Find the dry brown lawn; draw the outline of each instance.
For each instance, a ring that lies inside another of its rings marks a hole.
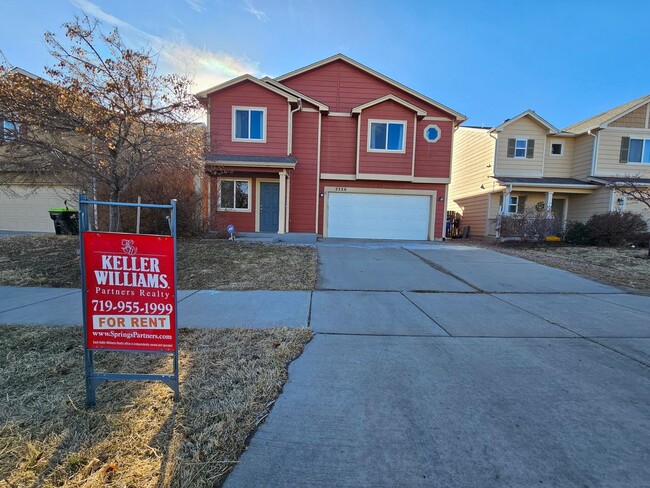
[[[614,285],[632,288],[645,293],[650,293],[650,261],[647,257],[648,253],[647,249],[629,248],[610,248],[586,246],[551,245],[524,246],[520,244],[511,246],[482,243],[475,241],[462,241],[457,244],[480,245],[502,253],[519,257],[542,264],[570,271],[598,281]]]
[[[248,290],[253,289],[286,290],[309,290],[314,288],[316,281],[317,254],[314,246],[301,246],[278,244],[235,242],[216,240],[178,240],[178,288],[184,289]],[[22,236],[0,239],[0,285],[13,286],[80,287],[80,275],[77,237],[46,235],[34,236]]]
[[[306,329],[243,330],[180,330],[181,401],[174,405],[172,391],[157,382],[118,382],[102,385],[97,392],[97,407],[84,408],[85,399],[82,336],[80,328],[61,328],[2,326],[0,333],[0,487],[52,486],[75,487],[219,487],[245,447],[246,439],[264,419],[287,379],[287,364],[301,353],[312,334]],[[105,371],[165,373],[171,370],[170,356],[102,352],[97,354],[97,368]]]

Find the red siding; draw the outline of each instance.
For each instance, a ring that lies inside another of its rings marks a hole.
[[[366,174],[412,175],[413,152],[414,111],[392,101],[387,101],[364,110],[360,115],[361,119],[360,132],[359,173]],[[406,121],[405,153],[385,153],[368,151],[368,124],[370,119]]]
[[[210,96],[210,140],[212,153],[227,154],[260,155],[284,156],[288,154],[287,146],[288,130],[288,109],[289,105],[286,99],[250,81],[246,81],[217,92]],[[266,107],[267,111],[266,119],[266,143],[250,142],[238,142],[232,141],[232,106]]]
[[[321,181],[320,188],[320,192],[324,193],[325,187],[336,187],[384,189],[426,190],[434,190],[437,192],[435,206],[435,221],[434,238],[438,239],[444,236],[445,223],[446,217],[444,214],[444,200],[446,197],[445,191],[446,185],[422,184],[414,184],[406,182],[391,182],[369,181]],[[324,198],[319,198],[319,235],[323,233]],[[439,201],[442,196],[443,200]]]
[[[448,117],[450,115],[435,107],[427,104],[421,100],[358,69],[343,61],[339,60],[309,71],[297,75],[281,82],[286,85],[328,105],[332,112],[349,112],[354,107],[391,93],[405,100],[426,110],[428,116],[435,116]]]
[[[356,174],[356,155],[357,133],[357,117],[347,117],[323,116],[322,120],[321,167],[321,173],[347,174],[352,175]]]
[[[316,232],[315,225],[317,180],[318,136],[318,124],[319,114],[312,112],[298,112],[294,114],[293,139],[293,156],[298,158],[296,168],[290,172],[290,197],[289,201],[290,213],[289,232]]]
[[[450,178],[450,165],[453,125],[451,121],[436,121],[418,120],[416,139],[416,152],[415,177],[421,177]],[[433,143],[428,142],[424,137],[424,129],[430,125],[437,125],[441,131],[441,137],[437,142]]]

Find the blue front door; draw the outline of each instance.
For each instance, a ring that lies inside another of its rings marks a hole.
[[[260,232],[278,232],[279,201],[279,183],[266,183],[262,182],[260,185]]]

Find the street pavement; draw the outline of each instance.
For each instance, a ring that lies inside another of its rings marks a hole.
[[[650,297],[598,283],[564,271],[482,249],[439,243],[409,243],[324,240],[318,244],[319,279],[315,291],[179,291],[179,322],[181,327],[312,327],[315,335],[301,356],[289,366],[289,379],[265,423],[261,425],[224,486],[228,487],[299,487],[560,486],[650,486]],[[79,290],[0,287],[0,323],[79,325],[81,321],[81,298]]]

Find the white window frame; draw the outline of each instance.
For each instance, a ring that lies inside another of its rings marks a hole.
[[[430,124],[425,127],[425,128],[423,132],[423,136],[426,141],[432,143],[434,143],[441,139],[442,132],[440,128],[437,124]],[[433,139],[430,139],[427,134],[430,128],[436,129],[437,131],[437,137]]]
[[[251,212],[252,183],[252,179],[248,178],[218,178],[217,183],[217,210],[225,212]],[[233,186],[233,204],[236,204],[236,183],[239,182],[248,182],[248,191],[247,208],[227,208],[221,207],[221,183],[224,181],[229,181],[236,182]]]
[[[507,212],[505,212],[509,215],[513,214],[517,214],[518,210],[519,200],[519,196],[511,196],[513,195],[509,196],[509,200],[507,206]],[[514,205],[515,209],[514,211],[511,211],[511,207]]]
[[[528,140],[529,139],[520,137],[515,137],[515,142],[514,159],[526,159],[527,151],[528,147],[527,144]],[[524,155],[522,156],[517,156],[517,150],[520,149],[519,150],[523,149],[524,151]],[[519,141],[523,141],[525,145],[523,148],[518,148],[518,147],[517,144]]]
[[[563,141],[559,141],[559,142],[551,140],[549,147],[549,156],[554,157],[562,157],[564,154],[564,143]],[[561,148],[559,154],[555,154],[552,152],[553,146],[553,145],[557,145],[559,144]]]
[[[406,120],[397,120],[375,119],[368,119],[367,144],[367,152],[381,153],[404,154],[406,153],[406,138],[408,123]],[[378,149],[371,148],[371,128],[373,123],[380,124],[386,124],[386,147],[388,147],[388,124],[400,124],[403,126],[402,137],[402,150]]]
[[[262,143],[266,143],[267,125],[267,111],[266,107],[232,106],[232,117],[231,138],[233,142]],[[249,111],[249,129],[248,133],[250,137],[250,124],[251,122],[250,111],[260,111],[263,113],[262,120],[263,127],[262,134],[262,139],[240,138],[236,137],[236,115],[237,111]]]
[[[646,141],[650,141],[650,138],[646,138],[642,136],[630,136],[630,139],[628,149],[628,159],[627,164],[648,166],[650,163],[642,161],[644,160]],[[629,161],[631,151],[630,151],[632,140],[638,140],[642,141],[641,156],[641,161]]]

